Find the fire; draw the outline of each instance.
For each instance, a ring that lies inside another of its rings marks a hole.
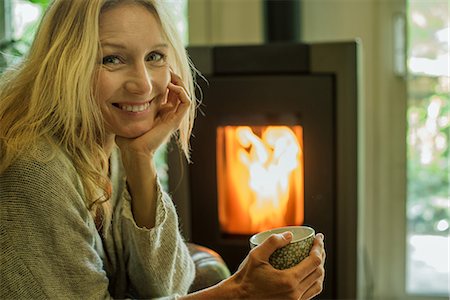
[[[218,128],[218,180],[219,202],[219,217],[222,229],[225,233],[240,234],[249,234],[275,227],[298,224],[303,223],[303,154],[301,146],[302,140],[302,131],[300,126],[272,126],[260,127],[238,126],[226,126]]]

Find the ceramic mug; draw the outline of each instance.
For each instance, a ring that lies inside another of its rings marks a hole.
[[[278,234],[289,231],[293,234],[293,238],[289,244],[275,251],[269,258],[269,263],[275,268],[281,270],[291,268],[299,263],[308,256],[313,244],[315,237],[315,231],[313,228],[306,226],[288,226],[276,228],[255,234],[250,239],[250,247],[253,248],[265,241],[271,234]]]

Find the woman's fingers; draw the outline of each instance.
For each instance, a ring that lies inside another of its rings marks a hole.
[[[259,258],[265,261],[268,261],[271,254],[276,250],[288,244],[292,239],[292,233],[290,232],[285,232],[281,234],[273,234],[257,247],[254,250],[255,254],[257,252]]]
[[[323,286],[321,281],[316,281],[301,297],[300,299],[303,300],[307,300],[311,299],[321,293],[323,289]]]
[[[169,90],[173,92],[181,103],[186,103],[186,104],[191,102],[190,96],[182,80],[179,76],[172,72],[171,73],[171,80],[168,85]]]
[[[173,108],[174,108],[175,113],[187,110],[187,108],[189,108],[191,101],[185,89],[172,83],[169,83],[168,86],[169,92],[168,99],[168,103],[171,103]],[[170,93],[172,92],[173,94]]]
[[[191,104],[191,101],[185,88],[182,79],[171,71],[171,81],[168,83],[166,101],[160,105],[157,116],[157,122],[155,125],[155,130],[157,126],[161,129],[172,131],[177,129],[188,111]]]
[[[315,238],[313,246],[310,252],[310,253],[314,251],[314,252],[319,253],[323,261],[325,261],[326,256],[324,244],[324,236],[322,233],[318,233]]]
[[[305,291],[301,297],[301,299],[310,299],[318,294],[322,291],[323,287],[323,282],[325,274],[324,265],[326,256],[324,248],[323,238],[324,238],[322,233],[317,234],[312,248],[308,257],[298,265],[304,264],[303,272],[299,272],[297,275],[299,280],[299,288],[301,291]],[[307,276],[304,276],[305,272],[311,271]]]
[[[299,290],[304,291],[301,297],[301,299],[310,299],[318,294],[322,291],[323,287],[323,282],[325,274],[325,271],[323,265],[321,265],[317,268],[302,281],[301,281],[299,285]]]
[[[303,281],[307,276],[316,270],[319,266],[323,264],[323,251],[324,253],[323,235],[317,234],[315,239],[309,255],[309,256],[302,261],[291,269],[294,273],[297,278],[299,282]]]
[[[272,235],[260,245],[251,250],[236,274],[240,283],[244,282],[246,287],[246,293],[256,299],[266,298],[271,299],[310,299],[318,294],[322,291],[323,280],[325,275],[323,266],[325,256],[323,242],[323,235],[319,234],[316,237],[309,256],[296,266],[286,270],[278,270],[269,265],[268,261],[270,256],[275,250],[288,244],[292,239],[292,235],[289,231],[284,234],[276,234]]]
[[[159,116],[164,119],[172,115],[175,119],[175,120],[179,121],[183,118],[191,103],[191,100],[184,86],[182,79],[177,75],[171,72],[171,82],[169,82],[167,87],[168,89],[167,101],[161,105],[159,112]]]

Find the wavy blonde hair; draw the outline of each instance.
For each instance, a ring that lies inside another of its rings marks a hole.
[[[195,98],[193,73],[194,69],[186,53],[184,46],[170,14],[169,8],[164,5],[164,0],[92,0],[86,1],[54,0],[44,15],[28,55],[17,69],[4,72],[0,84],[0,174],[5,170],[25,151],[44,138],[52,145],[62,148],[70,157],[81,179],[85,192],[87,205],[95,217],[98,208],[102,208],[104,212],[108,212],[104,221],[110,219],[110,212],[106,200],[110,199],[111,191],[110,182],[107,175],[108,158],[102,146],[105,136],[104,125],[102,115],[94,96],[98,61],[101,56],[99,37],[99,16],[103,11],[125,3],[136,3],[145,7],[158,19],[170,49],[169,62],[175,72],[181,76],[190,95]],[[189,140],[195,116],[196,105],[191,105],[191,110],[182,122],[178,131],[178,143],[189,160]]]

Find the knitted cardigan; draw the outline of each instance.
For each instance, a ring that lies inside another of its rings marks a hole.
[[[86,206],[80,178],[69,157],[59,149],[54,156],[49,145],[41,144],[33,154],[24,155],[0,175],[0,299],[18,299],[23,298],[44,299],[94,299],[117,298],[160,298],[175,299],[179,295],[186,294],[194,276],[195,268],[186,246],[179,232],[175,208],[169,196],[157,185],[158,190],[156,220],[155,228],[149,229],[137,227],[132,214],[130,202],[131,198],[127,190],[125,177],[118,150],[114,151],[110,160],[111,180],[113,188],[112,196],[113,218],[108,230],[101,235],[97,231],[94,221]]]

